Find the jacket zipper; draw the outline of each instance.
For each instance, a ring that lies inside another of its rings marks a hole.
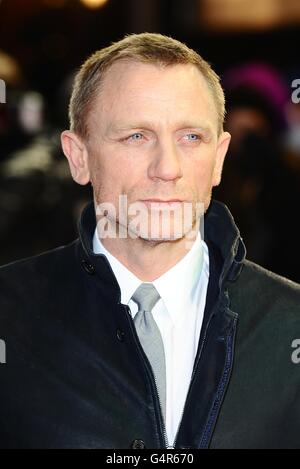
[[[223,373],[217,393],[217,401],[221,402],[220,401],[219,396],[223,397],[224,390],[230,378],[231,366],[233,354],[236,328],[235,326],[237,318],[235,319],[233,324],[234,328],[233,334],[227,338],[225,364]],[[216,420],[217,416],[217,411],[211,413],[211,416],[209,426],[209,430],[206,429],[206,434],[204,431],[200,444],[200,448],[204,449],[209,447],[208,446],[210,439],[211,430],[215,425]]]
[[[162,426],[164,439],[166,449],[174,447],[169,446],[168,438],[166,430],[165,424],[162,413],[161,408],[161,404],[160,397],[158,392],[158,388],[155,376],[151,367],[151,372],[154,380],[155,386],[156,395],[157,395],[159,403],[159,406],[161,417]]]
[[[185,402],[181,415],[180,423],[179,423],[176,435],[174,441],[173,447],[176,448],[177,440],[182,421],[185,410],[187,405],[188,399],[192,386],[195,374],[198,367],[198,364],[201,358],[205,342],[207,335],[208,329],[210,325],[212,319],[215,314],[215,308],[208,320],[205,331],[202,341],[198,357],[196,362],[194,368],[190,382],[190,384]]]
[[[131,329],[139,350],[140,352],[145,358],[146,367],[152,379],[152,383],[154,383],[155,393],[157,400],[159,404],[160,424],[162,431],[165,447],[167,449],[171,449],[174,447],[169,445],[166,429],[165,424],[162,413],[161,406],[160,396],[159,396],[157,383],[152,368],[148,359],[141,345],[134,326],[132,322],[133,322],[130,309],[126,304],[125,306],[126,310],[129,316],[129,317],[126,315],[128,318],[130,326]]]
[[[164,421],[161,410],[161,407],[156,380],[148,359],[147,358],[142,348],[137,335],[135,329],[132,325],[132,317],[130,313],[130,308],[126,305],[126,309],[130,317],[131,321],[129,321],[131,329],[136,339],[137,344],[140,350],[145,356],[150,366],[147,366],[148,370],[152,376],[155,386],[156,395],[157,395],[159,403],[159,408],[161,419],[165,444],[166,449],[176,449],[177,440],[183,417],[187,405],[188,399],[192,386],[193,382],[198,366],[198,364],[201,358],[208,330],[216,309],[219,304],[218,300],[211,314],[207,323],[204,335],[202,341],[198,357],[194,367],[187,395],[180,419],[173,445],[173,446],[169,445],[168,439],[165,426]]]

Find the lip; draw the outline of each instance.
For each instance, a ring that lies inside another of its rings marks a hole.
[[[181,207],[181,205],[183,201],[179,199],[171,199],[167,200],[157,199],[148,199],[144,200],[140,201],[145,204],[148,208],[161,209],[177,208]]]
[[[144,202],[150,202],[165,203],[182,202],[184,202],[180,199],[171,199],[165,200],[153,198],[154,199],[146,199],[141,201]]]

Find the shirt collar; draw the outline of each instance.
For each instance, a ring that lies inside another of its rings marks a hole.
[[[197,297],[197,291],[202,273],[208,275],[209,271],[208,250],[206,243],[202,240],[199,232],[197,238],[188,252],[179,262],[153,282],[175,324],[179,322],[179,318],[183,316],[182,311],[186,312],[185,316],[196,301]]]
[[[172,319],[175,323],[182,310],[187,310],[188,306],[192,303],[203,268],[203,263],[205,266],[205,273],[208,274],[208,249],[206,243],[201,238],[199,231],[197,237],[190,249],[180,261],[157,279],[152,282],[156,288],[162,299],[166,308]],[[104,254],[107,258],[118,282],[121,292],[121,303],[128,304],[132,296],[142,281],[128,269],[115,257],[105,248],[98,235],[97,229],[95,229],[93,240],[93,250],[95,254]]]

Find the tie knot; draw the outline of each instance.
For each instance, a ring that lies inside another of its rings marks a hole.
[[[161,297],[152,283],[142,283],[137,289],[133,295],[132,298],[138,305],[139,309],[144,311],[151,312],[153,308],[159,299]]]

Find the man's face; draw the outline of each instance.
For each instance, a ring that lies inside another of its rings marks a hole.
[[[194,65],[178,65],[161,68],[156,65],[125,61],[119,61],[112,66],[105,77],[98,97],[89,116],[90,138],[88,144],[88,156],[90,175],[94,191],[95,204],[112,203],[116,209],[116,219],[119,220],[119,195],[127,195],[127,206],[148,201],[141,207],[153,216],[159,212],[170,215],[174,224],[173,231],[179,229],[174,219],[182,219],[183,203],[189,203],[193,211],[193,223],[196,222],[196,204],[203,203],[205,211],[210,204],[212,187],[219,183],[220,171],[229,141],[228,133],[224,144],[225,133],[218,137],[218,122],[216,108],[210,91],[204,79]],[[151,198],[163,201],[178,200],[175,204],[151,202]],[[140,231],[140,237],[151,239],[150,235]],[[160,228],[158,238],[165,238]],[[188,228],[184,228],[182,236],[186,235]],[[181,236],[173,233],[173,239]]]

